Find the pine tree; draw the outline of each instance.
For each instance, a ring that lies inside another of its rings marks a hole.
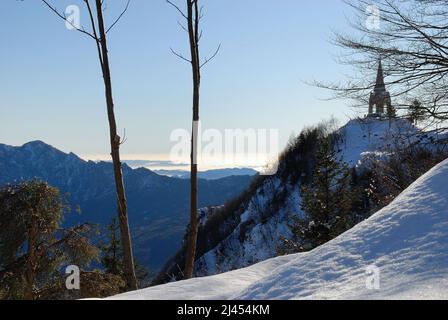
[[[387,109],[387,117],[390,119],[396,118],[397,115],[395,107],[391,106],[388,106]]]
[[[105,272],[111,274],[122,277],[124,280],[123,259],[123,252],[119,234],[120,230],[120,226],[115,216],[107,227],[108,235],[108,242],[100,246],[102,253],[101,258],[101,262]],[[143,266],[134,258],[136,277],[140,288],[144,287],[149,274],[148,270]]]
[[[32,181],[4,187],[0,191],[0,299],[42,299],[50,292],[59,291],[62,278],[60,270],[65,265],[74,264],[81,268],[87,267],[98,254],[97,248],[91,245],[87,237],[91,230],[91,226],[86,224],[81,225],[68,229],[62,228],[61,225],[66,207],[58,189],[54,188],[43,182]]]
[[[425,118],[425,110],[423,106],[419,100],[415,99],[409,107],[409,112],[408,110],[409,118],[413,124],[418,124],[418,122],[424,120]]]
[[[296,234],[303,239],[307,247],[313,248],[322,244],[332,239],[346,230],[351,226],[351,212],[353,195],[351,189],[351,172],[347,164],[338,159],[336,153],[333,149],[330,140],[327,138],[322,140],[321,146],[317,149],[315,168],[311,182],[307,185],[303,185],[301,192],[302,200],[301,207],[308,217],[305,221],[301,221],[296,228]]]
[[[109,241],[107,244],[100,246],[103,254],[101,260],[101,262],[106,272],[117,275],[122,275],[122,252],[119,235],[119,226],[116,217],[112,218],[112,223],[107,226]]]
[[[389,121],[389,128],[391,128],[392,124],[392,120],[396,118],[397,117],[396,108],[391,105],[387,107],[387,117]]]

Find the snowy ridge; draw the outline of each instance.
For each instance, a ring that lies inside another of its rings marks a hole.
[[[274,274],[253,285],[236,297],[244,299],[297,299],[301,298],[326,299],[363,299],[367,298],[408,299],[448,299],[448,191],[445,186],[448,179],[448,159],[419,179],[389,205],[352,229],[332,241],[310,252],[298,255],[296,259],[276,270]],[[366,286],[366,268],[375,265],[380,269],[380,290],[369,290]]]
[[[300,181],[296,184],[283,183],[280,179],[274,176],[266,180],[242,212],[240,222],[229,236],[223,241],[200,257],[196,263],[195,272],[196,276],[206,276],[241,268],[277,256],[282,239],[292,237],[288,226],[293,216],[303,216],[300,206]],[[437,137],[431,137],[426,134],[420,134],[415,126],[405,119],[386,119],[367,118],[351,120],[337,131],[337,137],[336,150],[351,167],[362,167],[364,160],[372,155],[386,155],[398,146],[408,145],[415,142],[432,144]],[[279,192],[286,195],[275,212],[270,212],[269,203]],[[288,170],[295,170],[295,168],[288,168]]]
[[[448,159],[435,167],[415,182],[389,205],[355,227],[333,240],[309,252],[271,259],[247,268],[213,276],[182,281],[149,288],[112,297],[112,299],[448,299],[448,190],[445,185],[448,180]],[[379,268],[380,289],[368,289],[366,285],[366,268],[374,266]]]

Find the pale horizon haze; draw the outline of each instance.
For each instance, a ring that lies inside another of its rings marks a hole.
[[[314,1],[280,0],[275,2],[255,0],[235,1],[214,0],[205,2],[201,56],[211,56],[217,45],[222,44],[218,56],[203,69],[200,112],[203,129],[253,129],[278,129],[280,150],[286,145],[290,137],[305,127],[334,116],[342,124],[356,114],[349,106],[349,101],[326,100],[331,93],[305,83],[314,80],[333,82],[341,82],[352,70],[335,62],[340,52],[330,41],[334,31],[348,32],[347,18],[352,12],[342,1],[318,0]],[[40,1],[2,1],[0,5],[0,42],[0,143],[18,146],[33,140],[41,140],[65,152],[73,152],[84,159],[105,160],[109,158],[108,127],[103,84],[93,40],[78,32],[68,30],[62,21]],[[132,0],[128,12],[108,35],[110,59],[117,121],[120,135],[126,132],[126,141],[121,150],[123,160],[167,160],[173,144],[169,138],[174,129],[191,128],[191,70],[188,64],[175,57],[170,51],[170,47],[188,56],[188,37],[176,22],[182,19],[175,10],[163,0]],[[114,20],[127,1],[110,1],[105,13],[107,25]],[[82,1],[75,0],[67,1],[52,1],[61,11],[69,5],[79,5],[81,9],[81,23],[85,28],[89,27]]]

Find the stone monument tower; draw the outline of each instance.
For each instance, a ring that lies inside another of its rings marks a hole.
[[[385,115],[385,105],[388,109],[392,109],[390,93],[386,89],[384,81],[384,77],[381,59],[380,58],[377,74],[376,83],[373,91],[370,95],[369,104],[369,110],[368,115]],[[375,110],[373,109],[375,105]]]

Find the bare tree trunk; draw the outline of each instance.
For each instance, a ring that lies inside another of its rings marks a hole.
[[[106,33],[104,25],[104,20],[102,12],[102,0],[96,0],[96,7],[99,32],[99,42],[101,46],[101,51],[100,58],[102,65],[102,70],[105,88],[105,92],[109,125],[110,131],[110,135],[111,153],[113,164],[117,197],[118,212],[123,250],[123,258],[125,278],[129,290],[134,290],[138,289],[133,259],[132,247],[129,226],[127,211],[127,205],[120,156],[119,150],[121,141],[117,133],[117,129],[114,111],[114,107],[110,69],[109,65],[107,44]]]
[[[184,274],[184,279],[190,279],[193,275],[198,229],[198,221],[197,212],[198,208],[197,181],[197,134],[199,118],[200,86],[200,73],[199,50],[199,40],[198,27],[199,21],[198,0],[187,0],[187,14],[188,28],[191,56],[191,60],[193,80],[193,118],[192,129],[191,152],[190,160],[191,162],[190,185],[191,190],[190,207],[190,226],[188,238],[186,260]]]
[[[196,251],[198,228],[198,217],[197,213],[198,209],[197,178],[197,152],[198,138],[199,116],[200,95],[201,73],[201,68],[216,57],[220,49],[220,44],[215,52],[210,58],[206,58],[201,65],[199,50],[199,43],[202,33],[199,32],[199,25],[202,14],[198,4],[199,0],[186,0],[187,4],[187,13],[184,13],[182,9],[170,0],[165,0],[171,5],[186,19],[188,25],[186,28],[181,24],[183,30],[188,31],[191,60],[186,58],[172,49],[172,53],[183,60],[189,62],[192,68],[193,88],[193,100],[192,109],[193,113],[192,122],[191,152],[190,157],[191,164],[190,169],[190,223],[187,241],[187,249],[185,261],[184,280],[193,277],[194,266]]]
[[[76,30],[92,38],[95,42],[104,80],[106,101],[110,133],[111,154],[113,166],[117,197],[117,204],[123,250],[123,266],[128,290],[137,290],[137,283],[133,259],[132,249],[127,210],[127,206],[119,149],[122,142],[117,133],[117,129],[114,111],[114,107],[110,69],[108,56],[107,41],[107,34],[117,23],[128,9],[130,1],[128,1],[126,6],[122,12],[106,31],[103,15],[103,0],[95,0],[97,17],[95,22],[94,14],[89,0],[83,0],[87,8],[92,29],[91,33],[82,27],[77,26],[67,19],[66,15],[60,12],[46,0],[41,0],[44,4],[60,18],[70,25]]]

